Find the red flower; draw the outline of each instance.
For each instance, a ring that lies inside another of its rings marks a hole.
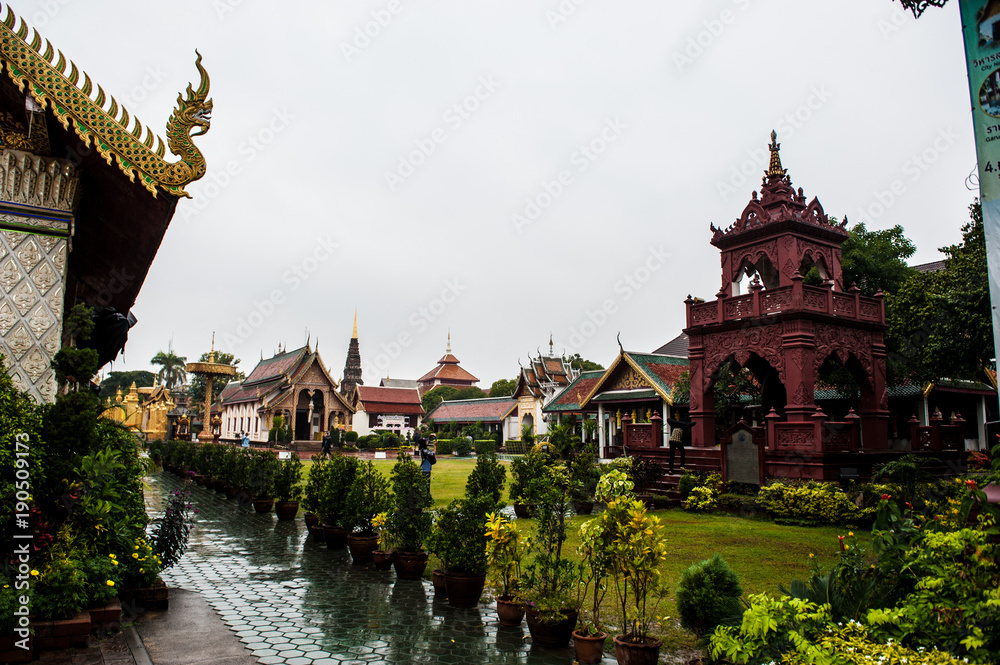
[[[882,500],[887,500],[891,499],[891,495],[887,494],[882,494],[881,497]]]
[[[844,537],[844,536],[838,536],[840,550],[845,552]]]
[[[977,487],[976,483],[974,479],[968,479],[967,481],[966,479],[966,484],[970,490],[975,490]]]

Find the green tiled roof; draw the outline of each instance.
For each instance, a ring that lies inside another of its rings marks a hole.
[[[562,391],[558,394],[543,408],[543,412],[571,412],[580,410],[578,395],[585,398],[604,374],[604,370],[592,370],[583,372]]]

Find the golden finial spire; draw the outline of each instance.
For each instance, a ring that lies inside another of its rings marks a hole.
[[[358,339],[357,318],[357,306],[356,308],[354,318],[353,330],[352,335],[352,339]]]
[[[212,344],[208,362],[213,364],[215,361],[214,338],[215,340],[215,331],[213,331],[212,338]]]
[[[776,131],[772,130],[771,135],[771,143],[769,147],[770,153],[770,161],[768,170],[766,175],[769,177],[783,177],[787,171],[782,168],[779,152],[780,145],[776,140],[777,138]]]
[[[446,354],[450,354],[452,353],[450,336],[450,328],[449,328],[447,337],[447,341]]]
[[[554,347],[553,336],[551,332],[550,333],[550,344],[549,342],[550,350],[550,356],[554,356]]]

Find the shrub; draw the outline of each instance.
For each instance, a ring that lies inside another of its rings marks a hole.
[[[472,447],[472,442],[463,437],[459,437],[452,440],[455,456],[462,457],[467,456],[471,453]]]
[[[794,485],[781,482],[775,482],[760,489],[757,502],[775,517],[814,521],[818,523],[856,523],[869,518],[874,514],[874,508],[859,509],[843,490],[831,483],[809,482],[803,485]]]
[[[453,444],[451,439],[442,439],[436,442],[436,455],[451,455],[453,452]]]
[[[302,463],[297,454],[293,454],[287,459],[279,461],[277,470],[274,475],[273,485],[275,498],[279,501],[297,501],[301,498],[303,489],[297,485],[301,479]]]
[[[725,512],[746,515],[753,514],[757,512],[755,501],[753,497],[743,495],[728,493],[717,496],[717,509]]]
[[[527,451],[527,447],[525,443],[519,440],[507,440],[504,444],[504,451],[508,454],[523,454]]]
[[[682,499],[687,499],[688,496],[693,488],[699,485],[698,477],[694,474],[686,471],[679,480],[678,485],[678,490]]]
[[[190,514],[197,514],[197,509],[189,502],[190,492],[177,489],[172,491],[168,498],[163,517],[157,526],[153,535],[154,548],[162,564],[163,569],[169,568],[179,561],[187,546],[188,537],[193,520]]]
[[[468,477],[466,485],[466,495],[471,496],[489,496],[496,503],[500,502],[506,478],[506,469],[498,460],[496,454],[491,451],[482,453],[477,456],[475,467]]]
[[[342,525],[350,531],[358,532],[364,535],[374,535],[373,521],[378,514],[388,511],[391,506],[392,497],[389,488],[389,480],[376,468],[371,460],[359,464],[357,472],[351,484],[345,500],[345,523]],[[342,486],[339,491],[345,491]]]
[[[684,504],[684,509],[692,511],[707,512],[713,510],[717,507],[717,498],[719,495],[718,491],[710,487],[702,486],[697,486],[692,489],[687,500]]]
[[[720,625],[739,625],[743,608],[740,599],[743,592],[737,575],[717,553],[711,558],[693,565],[682,572],[676,594],[676,601],[682,626],[700,637],[710,634]]]
[[[344,432],[343,438],[344,442],[350,444],[354,444],[358,441],[359,437],[358,433],[352,430]]]
[[[479,455],[486,453],[492,453],[496,452],[497,448],[496,442],[490,439],[484,440],[477,440],[472,443],[476,454]]]

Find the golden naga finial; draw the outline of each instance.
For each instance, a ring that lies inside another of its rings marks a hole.
[[[776,142],[777,136],[776,131],[772,130],[771,135],[771,143],[769,147],[770,153],[770,161],[768,170],[766,174],[769,177],[783,177],[787,171],[782,168],[779,154],[780,144]]]
[[[82,72],[47,40],[43,41],[37,30],[32,29],[30,42],[28,25],[8,7],[0,24],[0,59],[5,63],[8,74],[22,91],[26,89],[44,111],[48,104],[65,129],[72,128],[88,147],[92,144],[110,165],[116,160],[120,169],[132,180],[138,175],[142,185],[156,197],[159,188],[175,196],[190,196],[183,187],[204,176],[206,169],[204,157],[191,139],[207,132],[210,127],[212,102],[208,97],[210,81],[197,50],[195,64],[201,77],[198,88],[188,85],[186,98],[178,95],[178,104],[167,123],[166,136],[171,152],[181,159],[175,162],[166,162],[164,142],[147,127],[143,136],[143,126],[98,85],[94,97],[94,84],[86,73]]]

